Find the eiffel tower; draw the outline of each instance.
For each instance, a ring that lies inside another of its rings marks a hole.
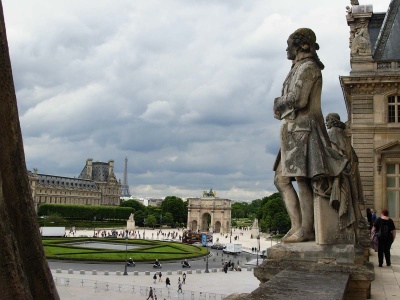
[[[124,174],[123,181],[121,185],[120,192],[120,196],[123,197],[130,197],[130,193],[129,188],[127,177],[127,171],[128,159],[126,156],[125,161]]]

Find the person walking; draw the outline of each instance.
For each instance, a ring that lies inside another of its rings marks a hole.
[[[170,280],[168,276],[166,279],[166,288],[169,288],[170,286]]]
[[[228,263],[225,261],[223,268],[224,272],[227,273],[228,269]]]
[[[151,298],[152,299],[154,300],[153,291],[152,287],[150,287],[149,294],[147,300]]]
[[[182,283],[185,284],[186,278],[186,273],[184,272],[182,276]]]
[[[178,284],[178,294],[180,290],[181,294],[183,292],[182,289],[182,284],[180,280],[180,279],[179,277]]]
[[[381,216],[376,221],[372,229],[372,233],[377,235],[378,239],[378,259],[379,267],[382,267],[383,263],[383,256],[385,256],[386,263],[387,267],[391,265],[391,260],[390,249],[392,244],[395,239],[396,235],[396,229],[393,220],[389,218],[387,209],[383,209]]]
[[[375,209],[371,209],[371,216],[372,224],[374,224],[376,222],[377,218],[376,214],[374,210]]]
[[[157,276],[156,272],[153,277],[153,281],[154,279],[153,283],[156,284]]]
[[[162,282],[162,274],[160,270],[159,275],[159,282]]]
[[[371,231],[373,226],[372,217],[371,209],[370,208],[366,208],[366,213],[367,221],[369,226],[369,230]]]

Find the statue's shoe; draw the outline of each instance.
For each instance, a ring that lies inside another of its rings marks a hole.
[[[288,243],[295,243],[308,241],[315,240],[315,233],[313,232],[308,232],[303,228],[298,229],[295,233],[288,237],[284,240],[282,239],[283,242]]]
[[[290,237],[298,230],[291,228],[282,239],[283,243],[284,242]]]

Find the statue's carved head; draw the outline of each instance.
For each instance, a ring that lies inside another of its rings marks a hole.
[[[315,34],[311,29],[307,28],[300,28],[290,35],[289,39],[291,39],[294,46],[299,47],[305,52],[311,52],[314,48],[315,50],[314,51],[318,50],[320,46],[316,42],[316,38]]]
[[[289,36],[288,43],[288,58],[291,59],[293,53],[290,53],[290,48],[298,50],[304,53],[310,53],[321,69],[325,67],[319,59],[316,51],[320,48],[318,43],[316,41],[316,36],[313,30],[306,28],[299,28],[293,33]]]
[[[335,113],[329,113],[326,117],[326,126],[329,130],[332,127],[338,127],[342,129],[345,129],[346,127],[345,123],[341,122],[339,114]]]

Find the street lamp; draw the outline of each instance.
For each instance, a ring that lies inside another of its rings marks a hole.
[[[231,244],[232,232],[232,225],[231,223],[230,230],[230,242]]]
[[[145,239],[145,232],[146,222],[144,218],[143,225],[144,223],[144,228],[143,239]]]
[[[206,258],[206,268],[205,273],[209,273],[208,264],[208,259],[209,253],[208,251]]]
[[[160,216],[160,230],[161,232],[162,222],[162,213]]]
[[[125,270],[123,274],[124,275],[128,275],[127,270],[127,248],[128,234],[128,230],[127,229],[125,233],[126,233],[125,237],[126,243],[126,253],[125,266]]]
[[[259,263],[258,259],[260,248],[260,230],[259,233],[257,237],[258,246],[257,251],[257,266]]]
[[[93,237],[95,237],[95,228],[96,216],[94,216],[93,220],[94,218],[94,232]]]

